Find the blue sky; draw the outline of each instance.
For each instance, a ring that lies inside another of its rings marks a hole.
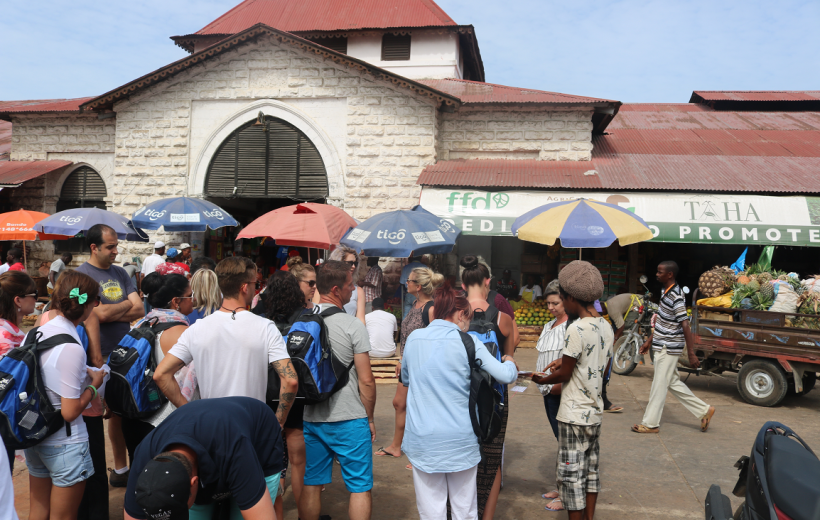
[[[692,90],[820,90],[820,32],[816,27],[820,17],[819,1],[641,1],[637,0],[552,2],[528,0],[500,1],[475,0],[439,0],[439,4],[457,23],[475,25],[488,82],[632,102],[687,102]],[[167,37],[194,32],[235,5],[240,0],[143,0],[136,2],[89,0],[5,0],[0,18],[0,32],[4,46],[0,76],[0,100],[70,98],[101,94],[186,55]]]

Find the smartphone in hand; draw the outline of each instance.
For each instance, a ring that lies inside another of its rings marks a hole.
[[[518,374],[519,377],[531,377],[533,374],[533,372],[531,371],[519,371]]]

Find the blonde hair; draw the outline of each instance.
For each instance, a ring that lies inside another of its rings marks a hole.
[[[416,279],[421,288],[421,290],[426,296],[431,296],[436,289],[444,282],[444,276],[438,273],[437,273],[426,267],[415,268],[411,271],[416,274]]]
[[[218,278],[215,272],[208,269],[201,269],[196,271],[191,280],[190,284],[197,303],[196,310],[201,312],[206,316],[210,315],[213,311],[221,306],[222,302],[222,295],[218,283]]]
[[[299,261],[289,265],[289,270],[291,274],[296,277],[297,281],[302,281],[305,277],[307,273],[315,273],[314,267],[309,264],[303,263],[301,257],[294,257],[299,259]]]
[[[329,254],[329,260],[343,261],[344,257],[350,254],[354,255],[356,260],[358,263],[352,275],[354,285],[358,285],[358,280],[362,274],[362,270],[364,265],[355,249],[349,247],[341,244],[337,244],[334,250]]]
[[[303,259],[299,256],[292,256],[287,259],[286,264],[289,269],[290,269],[297,264],[299,264],[303,263]]]

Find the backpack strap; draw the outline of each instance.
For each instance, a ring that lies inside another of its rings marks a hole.
[[[486,301],[492,306],[494,306],[494,302],[498,292],[494,290],[489,291]]]
[[[469,409],[470,417],[474,433],[480,439],[482,435],[481,428],[475,404],[477,400],[479,384],[474,376],[474,372],[479,369],[475,355],[475,344],[472,336],[459,330],[460,337],[466,349],[470,370],[470,374],[468,378],[470,382],[470,397],[468,405]]]
[[[429,315],[429,309],[434,306],[434,302],[431,300],[424,305],[422,311],[422,317],[423,323],[425,327],[429,325],[430,324]]]
[[[320,316],[324,318],[337,314],[343,313],[347,313],[344,310],[339,308],[334,305],[330,307],[319,313]]]
[[[183,326],[187,324],[181,322],[175,321],[170,322],[166,322],[158,323],[151,325],[152,331],[156,334],[158,334],[174,327],[179,326]]]

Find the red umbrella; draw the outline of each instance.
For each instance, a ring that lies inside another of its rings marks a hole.
[[[280,208],[267,213],[253,221],[238,234],[237,238],[246,238],[269,237],[275,240],[278,245],[283,245],[323,249],[328,250],[333,244],[338,244],[340,240],[349,229],[357,226],[357,222],[343,210],[330,205],[305,202],[297,205]]]

